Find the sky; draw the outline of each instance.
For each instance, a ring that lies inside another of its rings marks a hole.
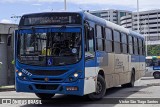
[[[43,12],[60,11],[64,11],[64,0],[0,0],[0,14],[1,12],[0,19],[0,23],[18,23],[19,21],[19,20],[15,18],[11,18],[11,17],[16,16],[22,16],[23,14],[32,13]],[[90,10],[90,11],[97,10],[113,9],[126,10],[133,11],[137,11],[137,0],[66,0],[67,2],[67,11],[73,11]],[[140,11],[143,11],[156,9],[160,9],[160,0],[139,0]]]

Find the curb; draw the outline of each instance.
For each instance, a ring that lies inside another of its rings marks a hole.
[[[15,90],[15,86],[13,85],[11,86],[0,86],[0,92],[3,91],[11,91]]]

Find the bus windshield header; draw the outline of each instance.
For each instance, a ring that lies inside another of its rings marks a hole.
[[[81,19],[82,21],[80,14],[76,13],[38,13],[40,14],[36,14],[24,15],[21,19],[19,26],[27,26],[42,25],[57,25],[72,24],[82,24],[82,23]]]

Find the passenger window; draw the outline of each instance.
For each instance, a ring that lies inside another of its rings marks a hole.
[[[104,44],[105,40],[104,42],[104,36],[103,27],[102,27],[98,25],[96,25],[96,49],[100,51],[104,51]]]
[[[142,42],[142,55],[145,55],[145,43],[143,39]]]
[[[86,52],[90,52],[93,53],[94,51],[94,29],[91,27],[85,27],[85,48]]]
[[[129,53],[132,54],[133,54],[133,41],[132,36],[129,35]]]
[[[138,45],[137,38],[134,37],[134,54],[137,55],[138,55]]]
[[[114,43],[113,39],[112,30],[108,28],[105,28],[106,41],[106,45],[105,49],[106,47],[106,52],[113,52],[113,43]]]
[[[139,54],[142,55],[143,54],[142,47],[142,41],[143,40],[139,39]]]
[[[98,25],[96,27],[97,33],[96,37],[98,38],[102,38],[102,27]]]
[[[120,32],[116,31],[114,31],[114,49],[115,53],[120,54],[122,49],[121,48],[120,34]]]
[[[128,52],[127,39],[127,35],[123,33],[121,33],[122,45],[122,52],[125,54],[129,53]]]

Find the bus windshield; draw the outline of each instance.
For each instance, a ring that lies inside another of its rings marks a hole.
[[[21,33],[21,30],[18,36],[19,36],[18,45],[18,58],[20,63],[32,65],[42,66],[46,66],[63,65],[73,64],[77,62],[81,59],[81,33],[79,32],[41,32],[36,32],[35,30],[33,34],[31,30],[25,31],[24,29]]]
[[[146,59],[146,65],[147,67],[154,66],[160,66],[160,59],[156,59],[158,58],[154,59]]]

